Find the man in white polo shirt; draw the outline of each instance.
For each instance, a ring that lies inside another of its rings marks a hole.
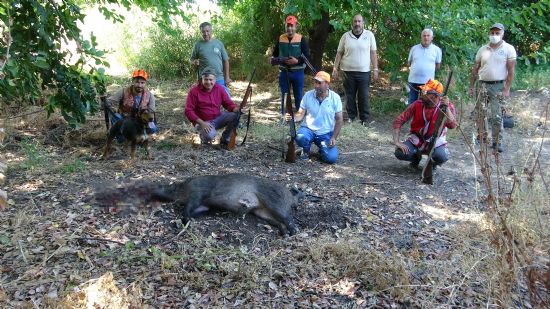
[[[502,97],[510,97],[510,88],[514,78],[516,59],[516,52],[513,46],[503,41],[505,27],[500,23],[496,23],[490,28],[489,35],[489,39],[490,43],[481,47],[476,54],[475,61],[470,80],[469,95],[473,97],[475,81],[479,79],[480,85],[480,90],[483,86],[487,92],[487,96],[489,111],[488,119],[492,129],[492,135],[493,139],[492,148],[497,148],[500,153],[504,151],[502,144],[503,139],[502,118]],[[479,132],[479,136],[485,136],[485,132]]]
[[[409,72],[408,81],[409,90],[408,104],[410,104],[417,100],[420,89],[419,86],[426,84],[430,80],[435,80],[435,70],[440,68],[440,66],[442,59],[442,52],[440,48],[434,44],[432,44],[433,36],[433,30],[426,28],[421,33],[421,43],[412,47],[409,53],[408,60],[408,64],[410,68]]]
[[[371,62],[373,69],[373,76],[374,80],[378,79],[378,63],[376,41],[374,35],[371,31],[364,29],[364,21],[362,15],[358,14],[353,17],[352,30],[345,33],[340,39],[334,64],[332,75],[334,80],[338,78],[338,68],[342,69],[344,73],[344,88],[346,96],[348,121],[353,122],[358,115],[362,125],[366,125],[370,114],[368,100],[368,96],[371,74]]]
[[[319,153],[322,161],[326,163],[332,164],[336,162],[338,157],[338,149],[336,145],[336,140],[339,135],[343,122],[341,97],[329,88],[331,78],[327,72],[320,71],[314,76],[315,85],[314,89],[305,93],[303,97],[299,108],[294,117],[295,122],[303,121],[300,127],[297,131],[296,142],[303,149],[300,158],[303,160],[308,160],[312,143],[315,143],[319,149]],[[291,117],[287,112],[286,117],[287,121],[291,121]]]

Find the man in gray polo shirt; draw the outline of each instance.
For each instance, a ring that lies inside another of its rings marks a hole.
[[[203,40],[195,43],[190,60],[193,65],[198,66],[198,71],[201,72],[207,67],[212,69],[215,71],[216,79],[216,83],[224,87],[224,88],[229,95],[229,91],[227,87],[232,81],[229,75],[229,57],[222,42],[212,37],[212,28],[211,24],[207,22],[203,22],[200,26],[200,29]]]
[[[440,48],[434,44],[432,44],[433,36],[433,30],[426,28],[421,32],[421,43],[412,47],[409,53],[408,62],[410,68],[409,72],[408,81],[409,90],[408,104],[412,103],[418,99],[418,94],[420,90],[419,86],[426,84],[431,79],[435,79],[435,70],[440,68],[442,57],[442,52]]]
[[[469,95],[473,97],[475,81],[479,79],[480,89],[485,88],[487,95],[487,102],[489,110],[488,120],[492,128],[492,135],[493,139],[492,148],[497,148],[500,153],[504,151],[502,144],[503,139],[502,118],[502,110],[504,106],[501,106],[504,97],[510,97],[510,88],[514,78],[516,59],[516,52],[513,46],[502,40],[505,28],[501,23],[496,23],[489,29],[489,39],[490,43],[481,47],[477,52],[470,80]],[[479,137],[485,136],[485,132],[479,132]]]

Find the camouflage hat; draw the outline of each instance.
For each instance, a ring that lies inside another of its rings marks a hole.
[[[216,75],[216,73],[213,68],[208,67],[206,67],[202,70],[201,75],[201,76],[212,75]]]

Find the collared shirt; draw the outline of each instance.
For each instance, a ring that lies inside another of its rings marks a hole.
[[[517,55],[513,46],[503,41],[501,45],[495,49],[491,48],[489,44],[482,46],[478,51],[476,55],[475,61],[480,62],[479,79],[483,81],[499,81],[507,79],[508,71],[506,65],[507,61],[516,59]]]
[[[338,53],[342,53],[342,57],[340,63],[340,68],[344,71],[366,72],[370,72],[371,57],[370,53],[377,50],[375,37],[371,31],[364,29],[360,37],[357,39],[351,30],[345,33],[340,39],[337,51]]]
[[[436,64],[441,63],[442,57],[442,50],[433,43],[426,47],[423,47],[422,44],[418,44],[412,47],[409,53],[408,62],[411,63],[408,80],[410,83],[425,84],[430,79],[434,79],[435,75]]]
[[[342,104],[340,96],[336,93],[329,89],[327,97],[320,101],[316,96],[315,90],[311,90],[305,93],[300,104],[300,108],[305,110],[305,115],[301,126],[311,129],[315,134],[320,135],[334,131],[336,113],[342,112]]]
[[[194,86],[189,92],[187,98],[185,109],[185,115],[194,125],[198,119],[205,121],[211,121],[221,115],[220,107],[223,106],[228,111],[232,111],[237,107],[232,101],[223,87],[215,83],[213,89],[209,92],[201,85]]]

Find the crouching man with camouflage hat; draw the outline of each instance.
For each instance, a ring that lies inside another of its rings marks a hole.
[[[184,114],[193,124],[201,139],[201,144],[207,144],[212,142],[215,138],[217,134],[217,129],[224,128],[220,141],[220,145],[223,149],[227,149],[231,133],[236,123],[236,119],[239,112],[239,106],[233,103],[226,91],[221,85],[216,83],[216,76],[214,70],[207,67],[202,71],[200,82],[189,91],[187,98]],[[226,111],[224,113],[220,109],[222,105]]]

